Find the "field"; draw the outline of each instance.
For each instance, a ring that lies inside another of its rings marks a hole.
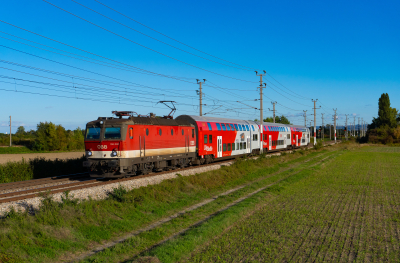
[[[321,165],[310,174],[306,174],[292,183],[286,182],[271,187],[253,197],[259,200],[256,204],[243,206],[242,209],[235,208],[237,212],[243,214],[233,223],[223,225],[221,221],[229,222],[229,218],[234,216],[226,211],[202,224],[190,229],[184,233],[132,259],[135,263],[146,259],[164,262],[272,262],[339,262],[375,262],[379,261],[400,262],[399,247],[400,237],[400,148],[392,147],[365,147],[345,151],[333,160]],[[197,241],[207,236],[201,243]]]
[[[52,262],[56,261],[107,262],[251,262],[345,261],[366,262],[384,261],[399,262],[400,210],[400,172],[400,148],[369,146],[361,147],[357,144],[344,143],[318,150],[304,150],[278,157],[241,160],[231,166],[208,172],[164,181],[160,184],[144,187],[127,192],[123,189],[115,189],[106,200],[89,200],[79,203],[67,198],[59,205],[44,197],[41,210],[34,215],[13,212],[0,222],[0,262]]]

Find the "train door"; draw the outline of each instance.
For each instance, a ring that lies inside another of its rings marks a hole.
[[[272,148],[272,145],[271,147],[272,143],[272,137],[273,136],[269,135],[269,144],[268,142],[269,150],[273,149]]]
[[[294,145],[299,146],[298,139],[298,134],[296,134],[296,144]]]
[[[222,157],[222,136],[217,136],[217,148],[218,152],[217,153],[217,157]]]
[[[247,148],[246,152],[249,153],[250,153],[251,149],[250,151],[250,145],[251,147],[250,142],[250,136],[247,136]]]
[[[145,136],[139,136],[139,145],[140,153],[140,157],[145,157]]]

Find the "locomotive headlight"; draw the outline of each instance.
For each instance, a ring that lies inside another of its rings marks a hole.
[[[117,156],[117,149],[113,149],[112,153],[111,154],[112,158],[113,157]]]
[[[92,151],[88,150],[87,152],[86,150],[86,155],[88,156],[92,156]]]

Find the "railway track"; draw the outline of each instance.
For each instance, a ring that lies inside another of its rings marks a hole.
[[[136,176],[128,178],[124,178],[112,180],[105,180],[101,178],[95,179],[89,177],[88,173],[75,174],[63,176],[38,179],[33,180],[9,183],[4,184],[0,184],[0,204],[23,200],[38,197],[43,193],[55,194],[67,191],[71,191],[117,183],[141,179],[143,178],[157,176],[170,173],[177,173],[188,170],[194,170],[200,168],[204,168],[209,166],[220,165],[233,162],[235,160],[225,160],[223,161],[217,161],[212,163],[199,166],[194,166],[167,171]],[[281,151],[268,154],[270,155],[280,155]],[[332,142],[327,142],[324,144],[332,144]],[[291,151],[290,149],[285,151]]]

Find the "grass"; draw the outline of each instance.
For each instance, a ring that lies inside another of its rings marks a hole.
[[[399,197],[400,182],[399,169],[400,154],[398,149],[388,149],[388,147],[364,147],[347,150],[334,160],[301,172],[241,203],[219,214],[202,224],[193,228],[181,235],[142,254],[143,257],[158,259],[162,262],[268,262],[272,261],[283,262],[330,262],[345,261],[358,262],[373,261],[398,262],[400,258],[398,252],[400,244],[399,232],[400,228]],[[131,262],[140,262],[141,257],[136,257]]]
[[[99,201],[89,200],[78,203],[71,201],[58,205],[47,198],[43,200],[41,210],[34,216],[24,213],[11,213],[9,217],[0,222],[0,255],[18,255],[16,260],[20,262],[51,262],[70,258],[73,253],[83,252],[96,245],[115,238],[129,232],[143,227],[212,196],[237,186],[272,174],[284,168],[289,168],[324,153],[330,154],[326,151],[306,151],[302,155],[298,153],[286,155],[282,157],[262,158],[255,160],[238,161],[234,165],[201,174],[164,181],[160,184],[141,188],[126,192],[122,189],[115,189],[108,199]],[[143,249],[158,241],[160,236],[164,236],[174,231],[174,227],[170,227],[165,230],[165,235],[158,231],[146,233],[149,239],[144,239],[139,247]],[[207,214],[218,206],[219,202],[225,203],[235,197],[234,195],[221,198],[210,207],[204,207],[203,213]],[[195,218],[190,217],[191,213],[182,215],[182,222],[176,226],[189,225]],[[124,259],[133,255],[129,251],[121,254]],[[239,195],[251,190],[247,188],[242,192],[234,193]],[[75,200],[71,196],[64,199]],[[280,176],[268,180],[277,180]],[[175,221],[170,223],[176,225]]]

